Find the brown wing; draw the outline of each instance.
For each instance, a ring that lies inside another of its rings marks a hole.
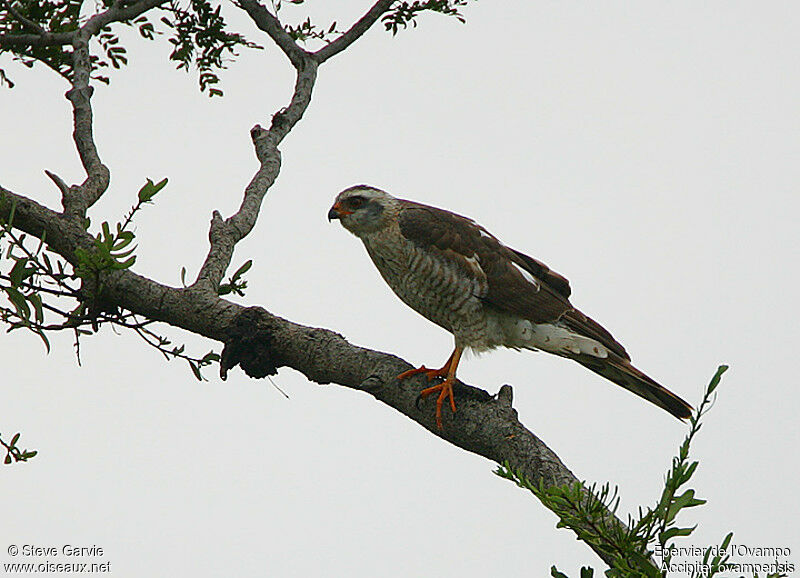
[[[427,250],[436,249],[458,262],[476,259],[486,278],[487,292],[479,297],[492,306],[538,323],[555,321],[572,308],[568,300],[569,285],[566,279],[550,270],[544,264],[506,247],[473,221],[450,212],[405,200],[399,216],[400,230],[404,237],[418,246]],[[525,271],[535,283],[531,283],[521,271]]]
[[[460,265],[469,274],[477,274],[469,262],[477,256],[478,263],[486,278],[487,294],[479,296],[489,305],[537,323],[561,321],[578,333],[595,339],[625,359],[630,359],[623,347],[599,324],[573,307],[569,301],[571,291],[568,280],[539,261],[505,246],[474,221],[448,211],[409,201],[403,201],[399,224],[402,235],[416,245],[427,250],[437,250]]]

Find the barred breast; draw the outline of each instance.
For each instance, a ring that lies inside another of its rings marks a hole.
[[[362,240],[371,258],[384,279],[401,300],[426,318],[454,334],[457,345],[483,350],[502,344],[504,337],[496,319],[486,311],[480,297],[486,294],[487,288],[485,284],[466,275],[455,262],[448,260],[445,255],[423,250],[401,236],[398,231],[395,236],[389,228],[379,232],[362,236]]]

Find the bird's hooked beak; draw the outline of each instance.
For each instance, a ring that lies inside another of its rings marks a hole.
[[[340,219],[341,215],[339,211],[340,207],[338,202],[331,207],[332,208],[328,211],[327,218],[329,222],[335,219]]]
[[[337,201],[331,208],[328,213],[327,216],[329,222],[335,219],[341,219],[341,217],[347,215],[352,214],[352,211],[347,211],[342,208],[340,202]]]

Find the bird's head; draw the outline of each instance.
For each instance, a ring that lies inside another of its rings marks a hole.
[[[398,200],[382,190],[366,185],[357,185],[348,188],[338,194],[333,205],[328,213],[328,220],[338,219],[345,228],[357,236],[373,233],[385,227],[392,215],[396,212]]]

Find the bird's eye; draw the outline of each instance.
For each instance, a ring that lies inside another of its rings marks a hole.
[[[348,200],[348,204],[355,210],[359,209],[364,205],[366,201],[364,197],[356,196],[352,197]]]

